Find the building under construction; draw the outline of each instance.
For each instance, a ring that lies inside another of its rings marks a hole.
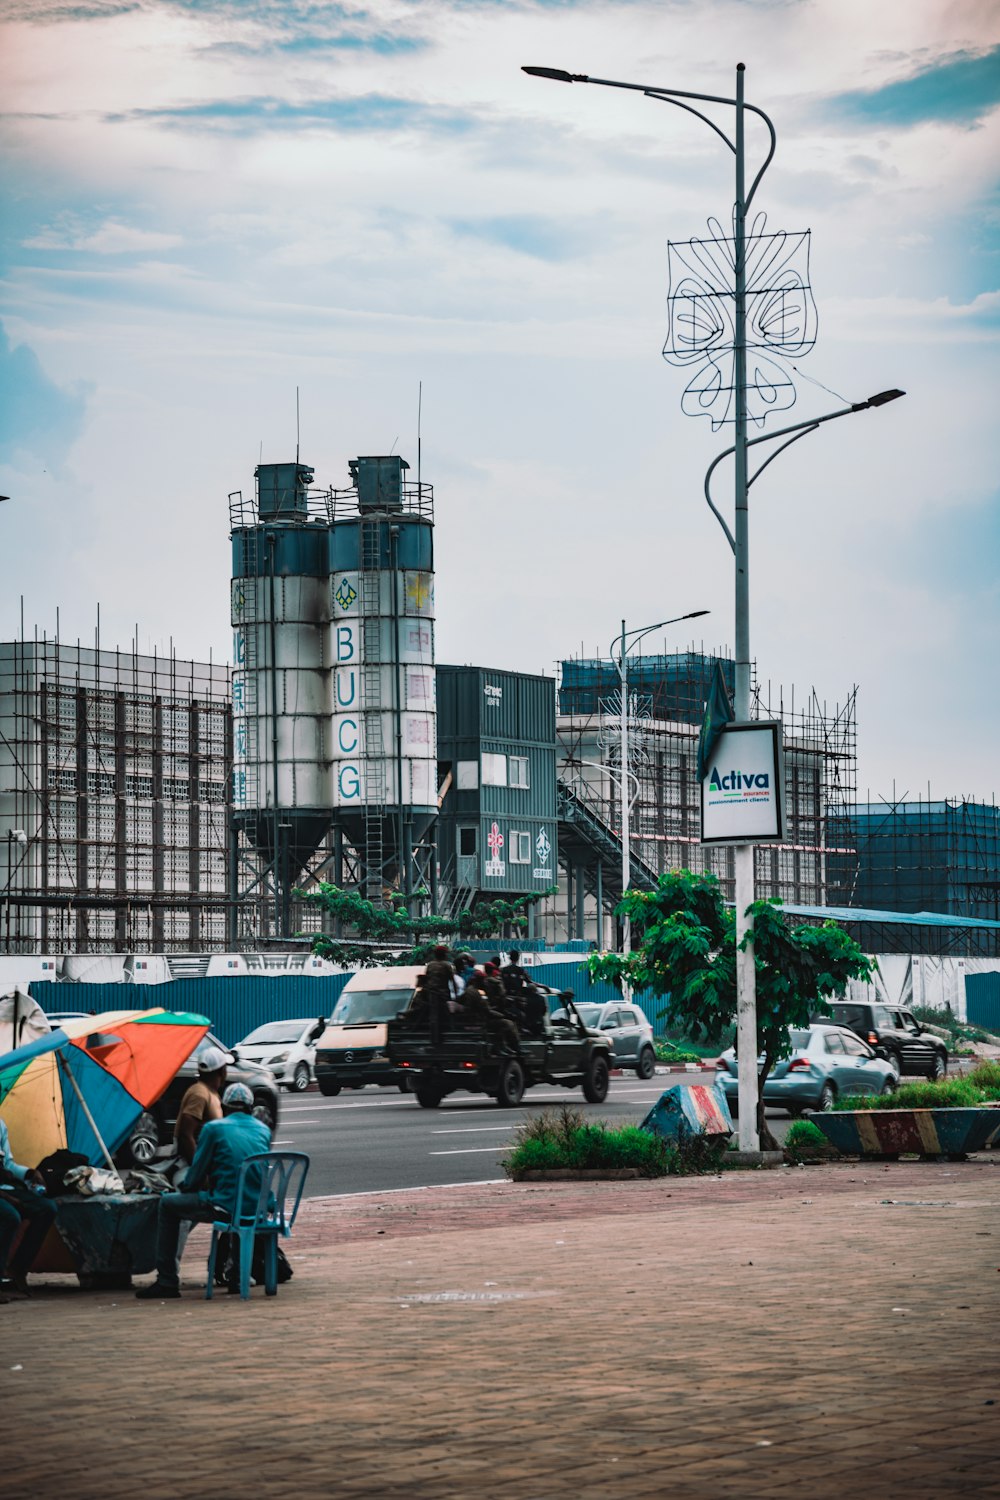
[[[890,799],[854,805],[848,809],[848,825],[857,853],[856,861],[849,861],[839,877],[844,887],[841,897],[845,904],[907,913],[931,912],[987,921],[1000,921],[1000,807],[964,797],[940,800]]]
[[[0,642],[0,914],[4,923],[0,946],[5,952],[180,952],[219,948],[225,944],[229,775],[232,762],[230,675],[228,667],[153,655],[68,645],[57,640]]]
[[[733,849],[702,844],[697,755],[699,733],[717,659],[732,689],[734,662],[693,651],[663,656],[637,656],[629,661],[627,714],[628,782],[634,796],[630,819],[632,884],[651,888],[662,871],[682,867],[716,874],[729,901],[734,898]],[[848,813],[856,795],[855,689],[843,705],[828,709],[814,694],[803,700],[754,684],[752,717],[783,720],[787,824],[784,843],[756,846],[757,892],[792,904],[823,905],[842,896],[845,884],[853,879],[856,855]],[[621,894],[620,782],[622,693],[617,666],[609,660],[575,659],[562,662],[558,723],[561,857],[565,868],[565,934],[606,945],[612,937],[607,918]]]

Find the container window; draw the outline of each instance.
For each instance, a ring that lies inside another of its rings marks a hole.
[[[508,786],[527,789],[530,785],[529,772],[529,761],[527,757],[510,756],[508,763]]]
[[[482,782],[484,786],[497,786],[504,787],[508,785],[507,772],[507,755],[485,752],[482,756]]]
[[[464,856],[475,856],[477,852],[477,828],[473,826],[459,828],[459,855]]]
[[[509,859],[512,864],[529,864],[531,860],[531,836],[529,832],[512,830],[509,836]]]
[[[479,785],[479,769],[478,762],[474,760],[458,760],[456,771],[456,782],[457,790],[477,790]]]

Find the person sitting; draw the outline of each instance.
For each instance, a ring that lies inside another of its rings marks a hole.
[[[520,1051],[520,1038],[515,1024],[492,1005],[486,991],[486,977],[476,973],[468,981],[462,998],[463,1012],[466,1018],[487,1031],[494,1045],[516,1052]]]
[[[27,1276],[55,1217],[55,1205],[35,1189],[45,1184],[38,1170],[18,1164],[11,1154],[6,1123],[0,1118],[0,1278],[0,1301],[7,1301],[11,1293],[28,1297]],[[10,1256],[11,1246],[23,1221],[26,1227],[20,1243],[14,1255]]]
[[[217,1046],[209,1045],[199,1054],[197,1063],[198,1079],[186,1091],[181,1101],[174,1130],[174,1143],[177,1153],[186,1164],[193,1163],[201,1130],[206,1123],[221,1120],[223,1112],[221,1098],[226,1082],[226,1070],[233,1057]]]
[[[546,1030],[545,1024],[548,1011],[548,1007],[545,998],[535,985],[529,982],[520,996],[525,1030],[528,1035],[536,1037],[544,1037]]]
[[[180,1294],[179,1253],[180,1228],[183,1222],[212,1222],[218,1218],[230,1218],[234,1211],[240,1167],[249,1156],[270,1151],[271,1130],[252,1115],[253,1096],[246,1084],[234,1083],[227,1087],[222,1098],[223,1119],[207,1121],[200,1133],[195,1157],[183,1180],[181,1191],[163,1193],[158,1200],[156,1263],[156,1281],[136,1291],[136,1297],[143,1300],[179,1298]],[[247,1187],[251,1195],[260,1188],[260,1177],[254,1185],[251,1172]],[[229,1292],[237,1292],[239,1283],[229,1281]]]

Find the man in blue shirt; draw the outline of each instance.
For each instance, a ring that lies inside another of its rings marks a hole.
[[[55,1206],[28,1184],[43,1185],[43,1180],[38,1171],[16,1163],[11,1154],[6,1123],[0,1118],[0,1276],[7,1272],[10,1278],[0,1281],[0,1299],[5,1301],[11,1291],[27,1296],[27,1275],[55,1217]],[[22,1220],[27,1222],[20,1245],[7,1267],[10,1249]]]
[[[159,1198],[157,1227],[156,1282],[135,1292],[140,1300],[179,1298],[179,1241],[181,1222],[210,1222],[233,1214],[238,1177],[243,1162],[252,1155],[270,1151],[271,1130],[252,1115],[253,1095],[245,1084],[235,1083],[226,1088],[222,1098],[224,1119],[203,1124],[193,1161],[183,1180],[183,1191],[165,1193]],[[251,1173],[250,1190],[255,1190]]]

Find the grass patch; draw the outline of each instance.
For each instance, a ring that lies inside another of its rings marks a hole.
[[[1000,1101],[1000,1062],[984,1059],[977,1064],[967,1075],[967,1081],[982,1091],[984,1098],[988,1101]]]
[[[1000,1093],[989,1094],[970,1077],[944,1080],[939,1082],[919,1081],[903,1083],[892,1094],[843,1096],[835,1102],[835,1111],[902,1109],[959,1108],[977,1107],[992,1098],[1000,1098]]]
[[[503,1161],[504,1170],[514,1181],[521,1180],[526,1172],[537,1170],[614,1170],[633,1168],[646,1178],[717,1171],[724,1144],[710,1145],[699,1138],[680,1148],[637,1126],[613,1127],[604,1122],[588,1121],[578,1109],[565,1105],[556,1110],[548,1110],[524,1122],[518,1129],[513,1145]]]
[[[797,1120],[792,1123],[787,1132],[784,1144],[785,1155],[794,1163],[798,1163],[835,1154],[826,1138],[818,1127],[810,1121]]]
[[[656,1042],[655,1050],[658,1061],[669,1064],[682,1065],[689,1062],[696,1063],[700,1062],[704,1057],[717,1055],[708,1049],[696,1050],[692,1047],[681,1047],[671,1042]]]

